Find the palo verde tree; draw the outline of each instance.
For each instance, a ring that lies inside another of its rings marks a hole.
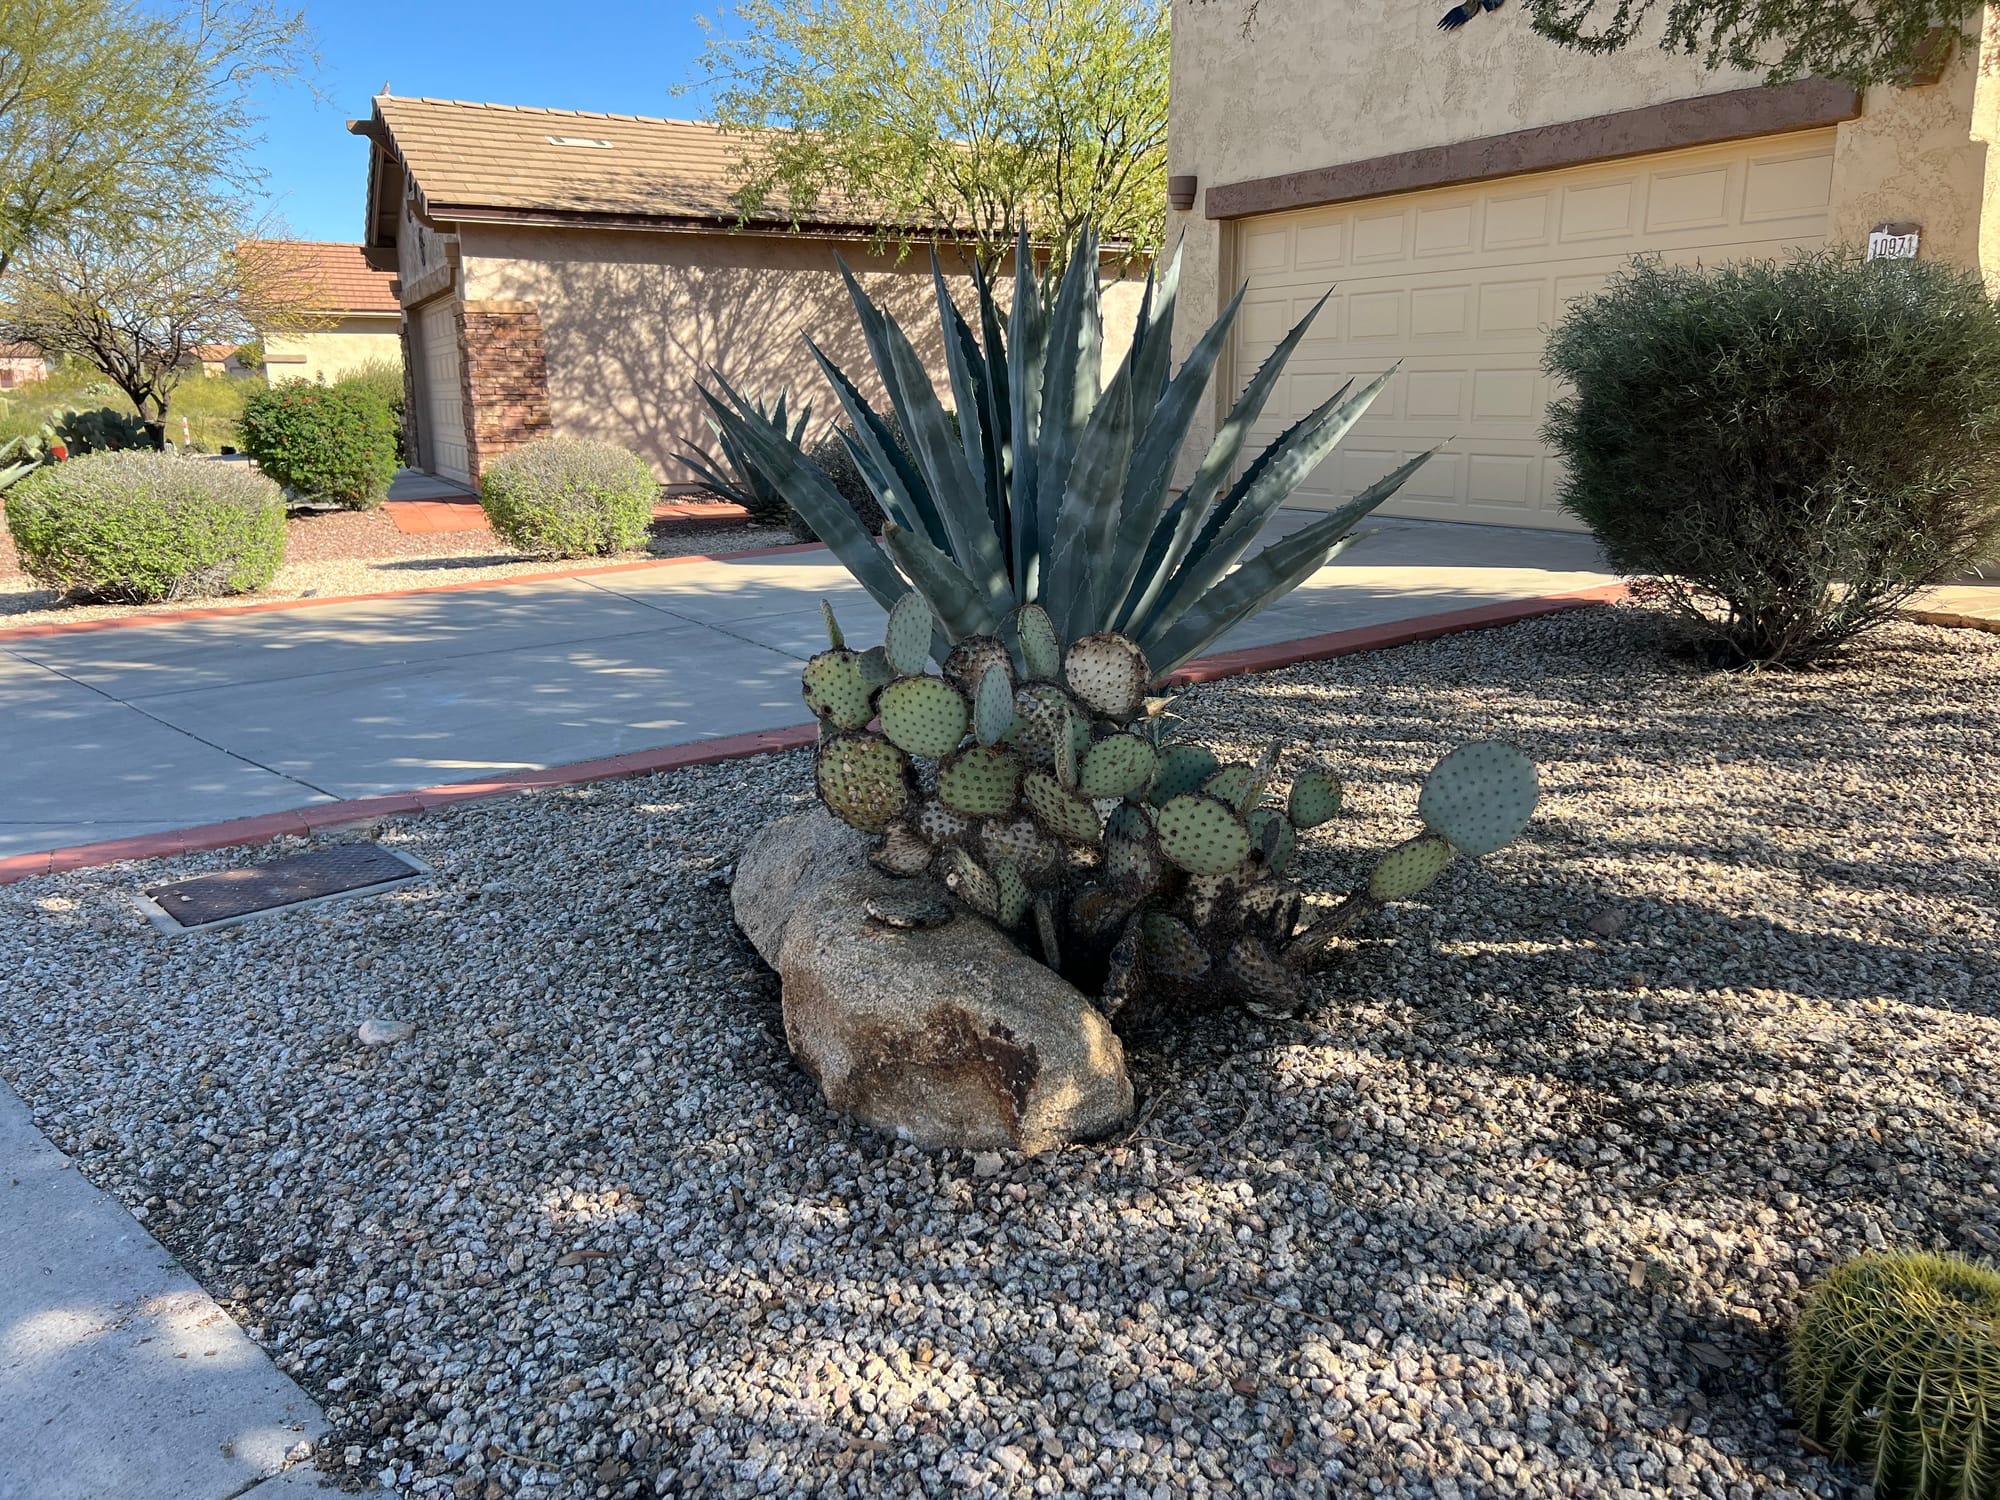
[[[1534,31],[1558,44],[1588,53],[1615,53],[1656,28],[1660,49],[1701,58],[1709,68],[1729,66],[1763,73],[1770,83],[1815,76],[1844,80],[1859,86],[1904,82],[1932,68],[1952,41],[1972,47],[1987,0],[1523,0]]]
[[[252,0],[0,0],[0,274],[41,238],[79,228],[109,237],[183,200],[193,184],[242,194],[258,181],[247,155],[256,138],[256,91],[305,70],[312,61],[312,44],[302,13]]]
[[[881,229],[877,240],[900,247],[944,233],[961,233],[989,266],[1011,253],[1018,226],[1050,245],[1071,245],[1087,223],[1138,253],[1154,250],[1163,231],[1169,58],[1167,0],[738,0],[727,33],[712,28],[693,85],[708,92],[713,117],[742,138],[740,200],[744,213],[826,214],[847,203]]]
[[[228,221],[192,205],[186,212],[128,227],[115,237],[76,229],[44,239],[7,277],[0,305],[0,339],[29,341],[52,353],[74,356],[98,370],[131,400],[156,448],[163,446],[172,394],[202,345],[238,345],[257,333],[309,325],[311,289],[236,251],[237,236]]]

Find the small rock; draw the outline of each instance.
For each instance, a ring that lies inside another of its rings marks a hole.
[[[1622,910],[1614,907],[1602,910],[1588,920],[1587,926],[1593,933],[1606,938],[1614,938],[1627,925],[1628,917]]]
[[[996,1175],[1002,1170],[1002,1156],[996,1151],[983,1151],[975,1154],[973,1160],[974,1177],[984,1178]]]
[[[357,1030],[357,1036],[362,1045],[369,1047],[387,1046],[406,1040],[414,1034],[415,1026],[409,1022],[385,1018],[372,1017],[363,1021]]]

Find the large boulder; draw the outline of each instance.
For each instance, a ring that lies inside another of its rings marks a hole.
[[[769,825],[755,836],[738,861],[733,896],[738,923],[781,976],[786,1040],[835,1108],[899,1138],[929,1148],[1044,1150],[1065,1142],[1103,1137],[1130,1121],[1134,1101],[1119,1040],[1101,1014],[1071,984],[1024,954],[993,924],[960,909],[934,928],[891,927],[865,910],[870,896],[908,896],[911,883],[876,871],[866,863],[867,839],[817,808]]]

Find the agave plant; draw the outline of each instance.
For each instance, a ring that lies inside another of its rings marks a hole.
[[[830,645],[803,672],[804,698],[823,725],[815,768],[820,799],[841,819],[880,838],[870,858],[892,875],[936,875],[962,905],[1038,944],[1042,956],[1122,1018],[1234,1000],[1262,1014],[1290,1014],[1305,998],[1304,978],[1365,915],[1423,891],[1461,854],[1477,858],[1508,843],[1530,819],[1538,793],[1534,767],[1514,748],[1494,741],[1460,748],[1434,770],[1417,809],[1425,831],[1381,856],[1365,886],[1309,923],[1303,893],[1284,876],[1300,836],[1339,812],[1340,784],[1324,767],[1305,766],[1279,791],[1279,746],[1255,763],[1227,763],[1200,745],[1169,740],[1152,687],[1355,541],[1354,525],[1394,492],[1424,459],[1413,460],[1294,534],[1245,559],[1268,517],[1365,412],[1390,376],[1335,393],[1239,471],[1248,437],[1313,316],[1295,326],[1245,388],[1183,492],[1171,493],[1170,476],[1241,302],[1241,292],[1176,372],[1169,370],[1179,259],[1146,288],[1131,348],[1104,377],[1095,238],[1085,235],[1051,298],[1023,240],[1017,248],[1014,297],[1005,317],[987,278],[975,268],[978,332],[961,317],[932,261],[955,424],[906,334],[847,274],[847,285],[905,443],[816,344],[812,349],[842,403],[852,457],[889,519],[878,544],[775,417],[723,386],[707,395],[718,433],[767,486],[802,514],[889,614],[883,646],[852,651],[828,610]],[[949,908],[925,897],[883,907],[877,918],[904,926]]]
[[[713,421],[709,423],[721,455],[690,445],[675,457],[696,476],[705,489],[722,499],[742,506],[754,519],[782,523],[789,515],[785,499],[763,480],[761,473],[728,430]],[[795,421],[788,420],[787,393],[782,391],[768,409],[761,399],[747,399],[730,391],[730,399],[737,405],[738,415],[769,427],[795,448],[801,444],[810,418],[810,407],[800,408]]]
[[[1266,521],[1366,412],[1394,370],[1357,389],[1349,383],[1289,428],[1235,477],[1250,435],[1320,304],[1287,334],[1240,395],[1184,491],[1172,493],[1172,474],[1243,299],[1241,290],[1176,371],[1170,369],[1180,256],[1157,278],[1149,275],[1131,346],[1105,378],[1096,238],[1084,234],[1051,300],[1046,298],[1024,235],[1017,247],[1012,308],[1003,314],[993,283],[975,266],[978,331],[956,309],[934,254],[932,273],[956,428],[907,334],[841,266],[879,378],[908,443],[907,455],[853,381],[808,339],[847,416],[855,460],[890,520],[879,542],[863,529],[782,423],[720,381],[706,396],[719,437],[801,514],[885,609],[914,585],[943,625],[939,651],[968,636],[994,634],[1022,604],[1041,605],[1065,646],[1086,635],[1116,630],[1137,642],[1158,674],[1166,674],[1297,585],[1355,540],[1354,526],[1395,492],[1428,456],[1415,457],[1322,518],[1246,558]]]

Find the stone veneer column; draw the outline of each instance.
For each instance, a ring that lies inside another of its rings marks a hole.
[[[530,301],[463,302],[460,307],[463,333],[462,366],[470,474],[476,485],[486,463],[512,448],[552,433],[543,335],[538,306]]]

